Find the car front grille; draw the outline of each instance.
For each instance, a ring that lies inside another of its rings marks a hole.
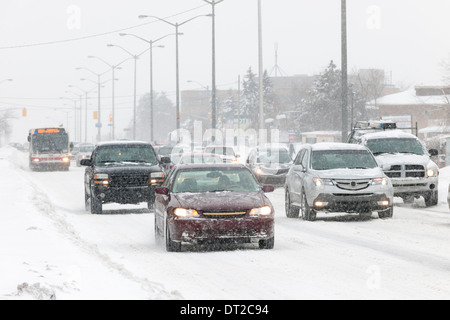
[[[235,210],[233,211],[205,211],[201,212],[206,218],[221,219],[240,218],[244,217],[247,214],[248,210]]]
[[[385,173],[388,177],[393,178],[421,178],[425,177],[425,170],[424,166],[420,165],[409,164],[405,165],[392,165],[389,171],[385,171]]]
[[[111,187],[135,187],[148,186],[149,184],[149,177],[148,175],[138,174],[122,174],[120,175],[114,175],[110,176],[110,183]]]
[[[359,179],[355,180],[351,179],[340,179],[338,180],[334,180],[335,183],[338,188],[345,190],[354,190],[352,191],[361,190],[366,188],[369,186],[370,180],[368,179]]]

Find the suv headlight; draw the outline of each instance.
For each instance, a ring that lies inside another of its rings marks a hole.
[[[386,185],[388,184],[388,180],[387,179],[389,178],[383,177],[379,178],[375,178],[371,180],[373,181],[370,183],[373,185]]]
[[[110,185],[109,184],[109,178],[108,174],[102,173],[96,173],[98,174],[94,174],[94,184],[100,184],[106,186]]]
[[[165,177],[163,172],[152,172],[150,175],[150,184],[155,185],[155,184],[159,184],[163,183],[165,179],[163,178]]]
[[[324,179],[316,177],[312,179],[315,185],[316,186],[322,186],[326,185],[329,186],[333,186],[334,184],[332,179]]]
[[[427,166],[426,175],[428,177],[437,177],[439,173],[439,172],[438,168],[435,163],[430,161]]]

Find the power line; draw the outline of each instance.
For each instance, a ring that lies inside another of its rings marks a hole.
[[[101,33],[80,37],[67,39],[36,43],[19,45],[9,46],[0,47],[0,50],[15,49],[33,47],[51,45],[60,44],[64,43],[84,40],[92,38],[100,37],[116,33],[118,33],[132,29],[138,28],[149,24],[157,22],[159,20],[154,20],[152,21],[133,26],[129,27]],[[164,18],[165,19],[172,18],[201,8],[207,6],[206,4],[172,15]]]

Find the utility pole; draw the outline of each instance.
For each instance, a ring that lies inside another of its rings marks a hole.
[[[348,102],[348,90],[347,67],[347,43],[346,8],[346,0],[341,0],[341,84],[342,90],[341,94],[342,106],[342,134],[341,138],[342,142],[346,142],[348,134],[348,112],[347,108]]]
[[[216,76],[215,71],[216,73],[215,60],[215,5],[225,0],[214,0],[210,1],[206,0],[202,0],[204,1],[210,4],[211,4],[212,8],[212,84],[211,107],[212,125],[212,129],[216,129],[217,124],[216,97]]]
[[[259,130],[264,129],[264,111],[263,106],[264,102],[263,81],[263,66],[262,43],[262,29],[261,6],[261,0],[258,0],[258,31],[259,63]]]

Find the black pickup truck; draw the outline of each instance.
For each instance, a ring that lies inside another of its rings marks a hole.
[[[165,176],[162,165],[171,159],[167,158],[162,158],[159,160],[151,144],[146,142],[136,141],[111,141],[98,143],[95,147],[90,159],[81,160],[81,165],[86,166],[84,178],[85,192],[85,206],[87,211],[91,211],[92,214],[102,214],[102,205],[106,203],[137,204],[143,202],[148,202],[148,209],[152,209],[155,201],[155,188],[164,182]]]

